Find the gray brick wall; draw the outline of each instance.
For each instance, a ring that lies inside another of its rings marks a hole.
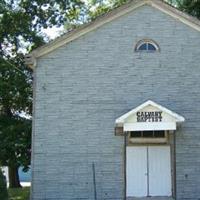
[[[36,90],[35,107],[33,152],[33,183],[32,194],[33,200],[84,200],[94,200],[94,190],[92,174],[92,163],[95,163],[96,169],[97,200],[122,200],[124,187],[123,174],[123,138],[119,136],[114,136],[114,123],[116,118],[149,99],[159,103],[184,116],[186,121],[177,133],[177,200],[199,200],[200,196],[200,113],[200,95],[199,91],[200,85],[199,77],[200,73],[200,33],[169,16],[149,6],[145,6],[135,11],[117,19],[103,26],[39,59],[36,71]],[[156,53],[134,53],[134,47],[137,41],[146,37],[154,40],[159,44],[161,51]]]

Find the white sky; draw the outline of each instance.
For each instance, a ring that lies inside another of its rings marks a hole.
[[[43,30],[44,33],[48,35],[51,40],[56,38],[57,37],[62,33],[63,33],[64,29],[62,25],[61,27],[57,28],[57,27],[48,28]]]

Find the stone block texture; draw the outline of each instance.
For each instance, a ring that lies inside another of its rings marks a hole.
[[[200,200],[200,91],[200,33],[190,27],[150,6],[143,6],[132,12],[110,22],[95,30],[67,44],[40,58],[35,73],[35,90],[33,127],[32,182],[32,200],[94,200],[93,165],[95,166],[97,200],[122,200],[124,193],[124,167],[123,136],[114,136],[115,119],[133,108],[150,99],[184,116],[186,120],[176,133],[177,200]],[[135,46],[138,41],[145,38],[155,40],[160,48],[160,52],[150,53],[139,53],[134,51]]]

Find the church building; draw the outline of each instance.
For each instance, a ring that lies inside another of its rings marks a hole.
[[[70,32],[35,50],[26,57],[27,65],[34,70],[34,93],[32,147],[32,177],[31,200],[200,200],[200,21],[159,0],[133,0],[99,17],[95,20]]]

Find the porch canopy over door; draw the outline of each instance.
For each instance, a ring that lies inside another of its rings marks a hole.
[[[154,102],[150,100],[148,100],[148,101],[144,103],[132,110],[127,113],[116,119],[116,127],[122,128],[123,126],[123,132],[132,131],[160,130],[172,130],[172,131],[176,130],[177,126],[177,124],[185,121],[184,117],[183,117],[176,113]]]

